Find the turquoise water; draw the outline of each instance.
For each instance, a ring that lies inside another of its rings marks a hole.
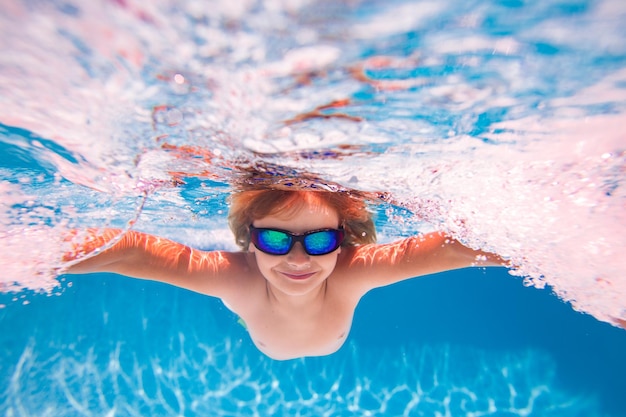
[[[242,2],[160,1],[46,2],[10,0],[0,4],[0,216],[0,414],[10,416],[242,415],[619,416],[626,414],[626,332],[617,325],[626,321],[626,243],[624,111],[626,107],[626,8],[621,1],[476,1]],[[375,209],[381,242],[429,230],[445,230],[467,244],[509,256],[517,270],[466,270],[413,280],[370,293],[359,306],[347,344],[330,357],[274,362],[258,352],[232,314],[217,300],[159,284],[106,275],[64,277],[60,259],[70,243],[62,237],[71,228],[113,226],[159,234],[203,249],[236,249],[226,225],[228,185],[243,168],[262,165],[289,175],[316,177],[339,186],[389,193],[388,201]],[[315,118],[293,119],[328,103],[349,99],[341,106],[321,109]]]

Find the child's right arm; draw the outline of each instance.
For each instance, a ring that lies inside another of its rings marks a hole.
[[[153,280],[167,283],[201,293],[223,298],[238,280],[243,279],[248,271],[246,258],[244,253],[216,251],[208,252],[197,250],[176,242],[160,237],[133,231],[126,232],[120,237],[123,232],[117,229],[107,229],[103,231],[88,231],[88,237],[81,243],[77,243],[72,251],[63,257],[66,262],[76,262],[68,268],[67,273],[78,274],[100,272],[111,272],[135,278]],[[119,240],[106,249],[94,255],[94,251],[106,246],[119,238]],[[86,255],[85,259],[80,259],[81,255]]]

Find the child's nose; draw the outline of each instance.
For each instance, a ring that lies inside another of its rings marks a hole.
[[[309,264],[310,260],[309,255],[305,251],[303,247],[300,242],[297,242],[289,253],[288,256],[288,261],[292,264],[296,265]]]

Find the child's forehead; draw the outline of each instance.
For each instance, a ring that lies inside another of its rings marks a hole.
[[[276,205],[270,214],[281,217],[291,217],[302,212],[307,212],[313,215],[339,215],[336,209],[331,205],[317,192],[297,192],[282,201],[277,201]]]

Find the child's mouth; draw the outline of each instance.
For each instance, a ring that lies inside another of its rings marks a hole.
[[[316,274],[314,272],[310,273],[300,274],[289,273],[283,272],[281,273],[290,279],[297,280],[303,280],[307,279],[311,277]]]

